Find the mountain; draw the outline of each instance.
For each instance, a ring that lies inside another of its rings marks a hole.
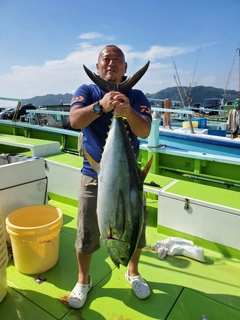
[[[24,100],[25,102],[23,103],[30,103],[37,107],[39,106],[50,105],[71,104],[70,103],[72,98],[72,94],[67,93],[65,94],[59,94],[55,95],[53,94],[49,94],[42,96],[36,96],[32,98]]]
[[[238,96],[238,92],[234,90],[228,90],[224,92],[226,90],[219,88],[201,86],[197,86],[192,88],[191,93],[189,87],[182,87],[178,89],[178,87],[173,87],[164,89],[154,94],[147,94],[145,95],[149,98],[161,99],[170,98],[173,100],[177,100],[182,101],[178,91],[180,91],[183,100],[185,105],[186,105],[186,99],[190,94],[191,101],[191,105],[194,103],[202,103],[205,99],[210,98],[224,98],[224,103],[235,100]]]
[[[227,90],[224,94],[224,89],[211,87],[199,86],[192,87],[191,94],[188,86],[179,88],[177,87],[173,87],[167,88],[153,94],[146,93],[146,96],[149,98],[161,99],[170,98],[173,100],[181,101],[181,96],[180,98],[179,91],[180,91],[185,104],[186,104],[186,97],[190,93],[191,99],[191,104],[196,103],[201,103],[207,98],[224,98],[224,102],[233,101],[238,97],[238,92],[234,90]],[[28,99],[26,99],[26,103],[31,103],[35,106],[54,105],[66,104],[70,104],[72,95],[68,93],[64,94],[59,94],[55,95],[53,94],[49,94],[42,96],[38,96]]]

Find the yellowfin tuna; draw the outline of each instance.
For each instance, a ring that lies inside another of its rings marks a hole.
[[[97,210],[99,228],[102,239],[111,259],[118,268],[120,264],[127,266],[137,247],[143,224],[143,182],[150,168],[152,161],[152,157],[144,169],[140,170],[136,161],[128,135],[127,135],[123,119],[114,115],[100,164],[96,163],[84,149],[85,154],[91,166],[98,173],[98,187]]]

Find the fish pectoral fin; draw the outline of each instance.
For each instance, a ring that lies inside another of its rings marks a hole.
[[[149,171],[152,164],[153,158],[153,156],[151,156],[151,157],[147,164],[143,170],[141,170],[141,175],[142,181],[144,181]]]
[[[86,149],[85,147],[84,149],[84,153],[89,163],[94,171],[98,174],[100,170],[100,164],[95,161],[89,154]]]

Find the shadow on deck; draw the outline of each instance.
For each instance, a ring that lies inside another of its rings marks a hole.
[[[40,275],[26,275],[22,274],[16,270],[12,260],[7,267],[8,293],[0,305],[0,320],[15,320],[19,319],[50,320],[56,319],[69,320],[133,320],[138,319],[201,320],[204,314],[211,320],[229,319],[234,320],[240,319],[240,285],[238,280],[240,272],[240,261],[227,259],[217,253],[205,250],[205,264],[180,256],[168,256],[163,260],[159,259],[156,252],[149,249],[144,249],[141,257],[140,266],[141,275],[146,279],[151,290],[150,298],[141,301],[136,298],[124,276],[126,268],[117,269],[110,260],[104,247],[97,251],[93,256],[90,272],[94,284],[88,295],[87,302],[81,310],[75,310],[68,307],[67,298],[75,284],[77,276],[77,266],[74,248],[76,225],[77,208],[52,200],[48,203],[59,208],[64,212],[64,221],[60,237],[60,254],[58,263],[50,270]],[[167,236],[157,233],[155,225],[156,216],[150,214],[147,230],[147,239],[149,246],[154,245],[157,241],[167,238]],[[36,283],[35,278],[39,276],[47,279],[40,284]]]

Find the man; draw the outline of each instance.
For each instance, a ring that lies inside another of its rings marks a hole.
[[[100,162],[103,149],[113,114],[125,117],[134,152],[138,157],[139,149],[139,143],[137,136],[143,138],[147,138],[150,133],[152,117],[151,119],[150,105],[144,94],[139,90],[130,90],[125,94],[118,92],[103,92],[97,85],[82,85],[77,90],[72,99],[70,113],[70,123],[73,129],[82,129],[84,138],[82,143],[90,155],[96,162]],[[81,184],[79,194],[79,201],[77,235],[75,245],[79,271],[78,276],[78,281],[71,293],[68,301],[70,306],[76,308],[81,308],[84,304],[92,284],[89,272],[90,263],[93,252],[99,249],[100,245],[100,235],[97,222],[96,210],[97,196],[97,174],[93,171],[85,156],[82,172]],[[112,45],[108,45],[100,52],[96,66],[99,76],[110,83],[117,84],[124,81],[127,68],[124,55],[119,47]],[[129,263],[129,268],[125,275],[128,282],[131,284],[135,294],[141,299],[145,299],[149,296],[150,292],[148,285],[141,277],[138,270],[138,264],[142,249],[146,244],[145,234],[146,220],[139,243],[136,251]]]
[[[235,100],[233,105],[234,109],[232,109],[229,111],[227,124],[231,132],[231,138],[236,139],[234,138],[238,138],[240,125],[240,98],[239,98]]]

